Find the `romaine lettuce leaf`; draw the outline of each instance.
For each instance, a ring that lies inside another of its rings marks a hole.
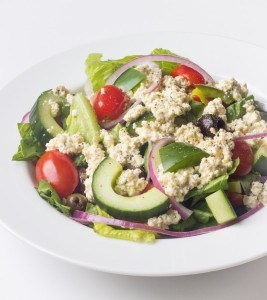
[[[31,129],[30,123],[18,123],[18,128],[21,138],[20,145],[19,145],[17,153],[12,157],[12,160],[17,161],[29,161],[36,160],[45,152],[45,148],[44,147],[35,137]]]
[[[163,61],[161,62],[157,62],[162,71],[163,75],[169,75],[174,68],[175,67],[179,65],[178,63],[168,62]],[[169,50],[168,50],[161,48],[156,48],[150,53],[153,54],[159,54],[157,55],[164,54],[168,54],[178,56],[178,55],[174,53]]]
[[[69,215],[70,213],[70,207],[66,206],[61,203],[61,200],[57,193],[48,182],[42,179],[41,179],[38,186],[37,190],[40,196],[45,200],[51,205],[55,207],[57,210],[66,215]]]
[[[89,54],[86,60],[85,64],[86,66],[85,71],[88,77],[88,78],[91,82],[93,89],[94,92],[100,89],[105,83],[110,76],[121,66],[127,62],[139,56],[136,55],[130,56],[129,56],[116,60],[111,60],[103,61],[101,60],[102,56],[102,54],[98,53],[91,53],[93,54]]]

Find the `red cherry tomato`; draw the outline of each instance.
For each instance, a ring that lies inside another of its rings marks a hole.
[[[191,85],[198,84],[205,84],[205,80],[203,76],[200,73],[193,69],[184,65],[180,65],[176,67],[171,71],[171,74],[173,77],[180,76],[184,77],[189,81]]]
[[[234,209],[235,208],[236,208],[242,205],[243,205],[243,195],[235,192],[227,192],[227,195],[230,202]]]
[[[109,121],[117,119],[126,109],[129,103],[129,100],[126,94],[122,90],[115,86],[111,85],[106,85],[99,90],[94,97],[92,103],[95,111],[97,115],[99,121]]]
[[[38,184],[41,179],[43,179],[50,183],[52,187],[56,190],[60,198],[62,198],[72,194],[78,184],[79,180],[77,168],[69,157],[69,156],[59,152],[55,150],[53,151],[49,151],[42,155],[38,161],[36,165],[36,177]]]
[[[235,172],[233,175],[234,176],[244,176],[248,174],[251,171],[253,163],[253,154],[252,150],[248,144],[244,141],[236,141],[235,144],[235,146],[232,152],[232,158],[235,159],[239,157],[240,161],[240,163]]]

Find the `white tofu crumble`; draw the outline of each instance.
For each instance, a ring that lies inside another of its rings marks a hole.
[[[240,83],[236,80],[237,79],[231,78],[228,79],[219,81],[219,82],[215,84],[215,87],[231,95],[236,101],[240,101],[241,100],[248,95],[248,89],[246,84],[244,83]]]
[[[79,134],[70,135],[67,133],[61,133],[63,134],[59,134],[48,142],[46,145],[46,151],[58,150],[62,153],[67,154],[77,154],[82,152],[84,141],[83,137]]]
[[[140,104],[139,104],[135,106],[134,107],[129,109],[123,118],[127,123],[130,123],[134,121],[146,113],[149,110],[146,107]]]
[[[51,110],[51,114],[54,118],[55,117],[58,115],[60,108],[58,103],[51,99],[49,99],[48,102],[49,106],[50,104]]]
[[[140,153],[139,147],[141,146],[140,139],[137,137],[131,138],[127,132],[125,128],[122,128],[119,133],[119,142],[117,145],[111,146],[107,149],[109,156],[124,166],[126,166],[132,168],[137,168],[141,167],[144,163],[144,159]]]
[[[166,212],[166,213],[159,216],[148,219],[148,220],[147,224],[152,227],[163,229],[168,229],[170,225],[173,225],[178,224],[181,219],[181,217],[177,211],[171,209]]]
[[[242,118],[234,120],[233,122],[227,124],[228,128],[232,131],[234,136],[236,137],[241,136],[260,133],[267,132],[267,123],[263,120],[261,118],[260,112],[256,110],[253,100],[249,100],[242,106],[246,109],[246,113]],[[257,148],[261,145],[262,141],[262,139],[252,139],[245,141],[253,148]]]
[[[142,177],[140,179],[140,174],[143,172],[139,169],[128,169],[124,171],[123,171],[116,181],[116,184],[114,190],[119,194],[123,196],[133,196],[137,195],[144,190],[147,185],[147,183],[146,179]]]
[[[52,89],[53,94],[56,96],[62,97],[66,97],[67,95],[71,93],[70,90],[65,87],[66,86],[61,85],[59,86],[58,86]]]
[[[267,182],[266,182],[263,184],[259,182],[252,182],[251,186],[251,190],[250,195],[247,196],[247,195],[244,196],[243,201],[244,205],[248,207],[249,208],[254,208],[260,203],[264,204],[265,206],[267,203]]]
[[[204,109],[203,114],[212,114],[217,116],[224,120],[226,123],[227,121],[226,110],[221,99],[220,98],[216,98],[208,103],[206,107]]]
[[[189,104],[190,99],[188,95],[185,90],[178,85],[177,81],[173,77],[169,76],[164,76],[162,82],[162,86],[156,91],[149,93],[144,93],[140,95],[140,97],[147,108],[151,110],[152,113],[159,122],[164,123],[174,119],[176,116],[180,116],[185,114],[192,108]],[[139,93],[139,89],[137,92]]]
[[[88,165],[86,172],[87,177],[85,181],[84,182],[85,188],[85,192],[86,196],[89,201],[93,202],[94,198],[93,199],[92,184],[92,180],[93,174],[96,169],[105,157],[105,152],[102,147],[103,146],[99,145],[96,141],[92,145],[86,144],[84,144],[84,146],[82,150],[82,153],[85,157],[85,159]]]

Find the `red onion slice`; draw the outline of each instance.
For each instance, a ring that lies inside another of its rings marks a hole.
[[[147,55],[136,58],[128,62],[119,68],[110,76],[106,82],[106,85],[110,84],[110,85],[114,84],[117,79],[127,70],[132,67],[143,63],[150,62],[162,61],[178,63],[184,65],[185,65],[195,70],[201,74],[204,78],[206,82],[207,83],[211,83],[214,81],[212,77],[204,70],[201,67],[194,63],[188,60],[178,56],[171,55],[165,54],[161,54],[163,55]]]
[[[159,140],[152,148],[149,158],[149,173],[154,186],[162,192],[165,193],[164,189],[158,180],[157,175],[157,168],[155,162],[155,156],[159,149],[172,142],[173,142],[173,138],[166,138]],[[173,209],[177,211],[181,216],[182,219],[185,220],[192,215],[193,211],[185,207],[180,203],[177,203],[174,198],[170,198],[171,205]]]
[[[27,112],[23,117],[21,123],[29,123],[29,120],[30,112]]]
[[[255,139],[267,137],[267,133],[260,133],[258,134],[254,134],[242,136],[234,138],[234,141],[244,140]]]
[[[236,219],[227,223],[223,224],[195,230],[186,232],[178,232],[167,230],[157,228],[146,225],[141,223],[137,223],[123,220],[107,218],[102,216],[90,214],[85,212],[75,211],[72,219],[80,223],[85,225],[90,224],[96,222],[104,224],[113,226],[117,226],[132,229],[138,229],[145,230],[176,238],[181,238],[194,236],[203,234],[221,229],[237,223],[249,217],[261,209],[264,205],[260,204],[258,206],[250,210]]]

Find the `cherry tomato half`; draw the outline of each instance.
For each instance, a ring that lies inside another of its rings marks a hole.
[[[92,103],[95,111],[97,115],[99,121],[109,121],[117,119],[126,109],[129,103],[129,100],[127,95],[122,90],[115,86],[111,85],[107,85],[103,87],[95,94]]]
[[[183,65],[180,65],[176,67],[171,71],[171,75],[174,77],[179,76],[181,76],[187,79],[191,85],[198,84],[205,84],[205,80],[203,76],[200,73],[193,69],[187,66]]]
[[[235,173],[232,175],[236,177],[239,176],[244,176],[248,174],[251,171],[253,163],[253,153],[251,147],[244,141],[236,141],[235,144],[235,146],[232,152],[232,158],[235,159],[239,157],[240,161],[240,163],[235,172]]]
[[[78,184],[79,180],[78,172],[76,167],[68,155],[63,154],[58,151],[54,150],[55,151],[48,151],[40,157],[36,165],[36,177],[38,184],[41,179],[43,179],[50,183],[52,187],[56,190],[60,198],[62,198],[72,194]]]
[[[242,205],[243,205],[243,195],[235,192],[227,192],[227,195],[230,202],[234,209],[235,208],[236,208]]]

